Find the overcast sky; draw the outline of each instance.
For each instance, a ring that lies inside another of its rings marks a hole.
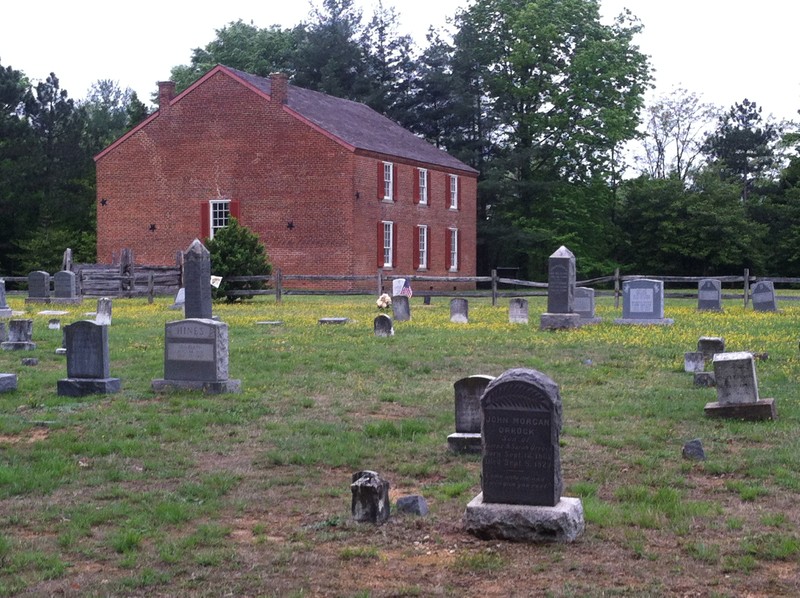
[[[114,3],[104,0],[40,0],[35,3],[8,0],[0,8],[0,65],[20,70],[34,80],[44,79],[53,70],[72,99],[82,99],[93,82],[109,78],[135,90],[142,101],[148,102],[159,80],[167,79],[173,66],[189,63],[192,48],[204,46],[215,38],[215,31],[238,18],[262,28],[275,24],[290,28],[309,15],[310,4],[304,0],[228,0],[206,3],[177,1]],[[795,66],[800,53],[800,37],[796,31],[800,15],[800,4],[789,0],[761,0],[752,3],[739,0],[601,0],[601,13],[609,19],[627,6],[644,23],[645,30],[636,40],[655,68],[657,94],[666,93],[678,85],[701,95],[705,101],[727,107],[748,97],[779,118],[796,118],[800,103],[800,70]],[[412,34],[422,46],[429,26],[439,28],[469,0],[384,0],[384,5],[395,6],[401,18],[401,32]],[[356,0],[368,18],[376,0]]]

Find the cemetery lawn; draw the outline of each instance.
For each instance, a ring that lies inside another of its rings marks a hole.
[[[395,324],[396,336],[376,339],[371,330],[376,311],[373,297],[260,299],[241,305],[215,304],[214,309],[230,329],[230,378],[242,380],[242,394],[213,396],[183,391],[156,396],[150,380],[163,377],[164,323],[182,316],[167,309],[173,298],[114,300],[110,337],[111,376],[122,378],[121,393],[80,399],[56,396],[56,380],[66,377],[65,358],[54,354],[63,333],[48,328],[49,317],[11,295],[10,306],[34,319],[35,352],[0,352],[0,371],[19,374],[18,391],[0,394],[0,596],[534,596],[796,596],[800,594],[800,421],[798,330],[800,304],[781,302],[782,313],[756,313],[726,300],[724,313],[696,313],[694,301],[666,300],[665,316],[675,320],[673,327],[613,325],[621,313],[608,298],[597,300],[603,323],[573,331],[539,332],[538,321],[547,304],[543,297],[530,300],[531,325],[508,325],[508,299],[494,309],[486,299],[470,299],[468,325],[449,323],[449,300],[412,298],[412,321]],[[480,459],[448,452],[446,437],[454,431],[453,382],[473,374],[497,375],[514,366],[538,369],[560,384],[564,418],[561,454],[566,496],[582,498],[586,521],[585,535],[570,545],[531,545],[479,540],[462,531],[461,514],[480,488]],[[770,423],[707,419],[702,408],[717,398],[714,388],[698,388],[683,370],[683,352],[695,350],[699,336],[724,336],[727,350],[768,354],[756,363],[761,397],[775,397],[779,419]],[[373,469],[391,482],[391,498],[421,493],[431,509],[427,518],[393,513],[385,525],[356,524],[350,519],[351,473]],[[708,460],[698,463],[681,458],[683,443],[700,438]],[[81,319],[95,304],[86,299],[82,306],[67,306],[62,325]],[[348,325],[317,325],[319,317],[351,317]],[[37,366],[21,366],[22,357],[39,357]],[[278,319],[284,326],[257,324]]]

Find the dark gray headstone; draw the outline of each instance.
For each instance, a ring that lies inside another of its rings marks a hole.
[[[5,284],[5,280],[0,279],[0,318],[8,318],[12,316],[12,311],[10,307],[7,303],[6,294]]]
[[[33,319],[12,319],[8,321],[7,341],[0,343],[0,348],[7,351],[26,350],[32,350],[36,349],[36,344],[32,342]]]
[[[509,303],[509,322],[513,324],[529,324],[529,307],[528,300],[523,298],[512,298]]]
[[[6,324],[4,321],[0,321],[0,342],[3,342],[7,341],[7,335]]]
[[[394,321],[402,322],[411,320],[410,304],[408,296],[404,295],[396,295],[392,297],[392,309]]]
[[[184,264],[185,298],[184,313],[186,319],[210,319],[212,315],[212,295],[210,282],[211,272],[211,262],[209,252],[199,240],[195,239],[185,253]]]
[[[569,314],[574,313],[574,294],[576,275],[575,255],[563,245],[557,251],[550,256],[548,267],[548,296],[547,313],[564,313]]]
[[[663,281],[646,279],[623,281],[623,319],[664,320],[664,298]]]
[[[450,321],[454,323],[468,323],[469,319],[468,312],[468,300],[463,298],[452,298],[450,304]]]
[[[110,374],[110,363],[108,337],[108,328],[89,321],[79,321],[64,327],[64,333],[67,351],[67,377],[72,378],[108,378]]]
[[[777,303],[773,281],[760,281],[753,286],[751,292],[751,296],[753,304],[754,311],[777,311]]]
[[[0,373],[0,393],[5,392],[9,392],[17,389],[17,375],[10,373]]]
[[[49,273],[42,271],[35,271],[28,274],[28,299],[49,299],[50,295],[50,277]]]
[[[587,287],[576,287],[574,290],[574,297],[573,308],[575,313],[579,314],[582,319],[588,319],[590,320],[595,318],[595,293],[594,289]]]
[[[698,341],[697,350],[703,353],[706,359],[710,361],[712,360],[714,355],[718,353],[725,353],[725,342],[723,337],[700,337]]]
[[[379,314],[374,320],[374,335],[377,337],[388,337],[394,334],[392,319],[387,314]]]
[[[165,323],[165,355],[164,376],[165,380],[199,381],[214,382],[228,380],[228,327],[226,323],[207,319],[187,319]]]
[[[481,433],[481,412],[480,399],[489,383],[494,380],[494,376],[474,375],[457,380],[454,384],[455,414],[455,426],[456,432],[465,433]]]
[[[60,271],[55,273],[53,277],[54,289],[53,296],[58,299],[75,299],[77,296],[76,276],[74,272],[68,271]]]
[[[717,279],[705,279],[698,282],[698,310],[722,311],[722,297],[721,282]]]
[[[107,297],[97,299],[97,306],[95,318],[95,322],[100,325],[111,325],[112,317],[112,299]]]
[[[366,470],[357,472],[352,475],[351,491],[352,495],[351,510],[353,519],[358,522],[381,523],[387,521],[390,515],[390,508],[389,493],[390,483],[375,472]]]
[[[489,384],[481,399],[483,451],[482,466],[482,484],[483,502],[490,503],[554,506],[560,501],[563,485],[561,473],[559,440],[562,416],[562,404],[557,384],[541,372],[522,368],[508,370]]]
[[[421,516],[426,516],[429,511],[426,500],[420,495],[411,495],[398,498],[396,502],[397,511],[403,513]]]

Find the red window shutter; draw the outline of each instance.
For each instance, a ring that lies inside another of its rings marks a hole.
[[[384,176],[384,165],[382,161],[378,161],[377,166],[377,198],[382,200],[384,197],[384,183],[385,185]]]
[[[451,236],[451,232],[449,229],[445,229],[445,261],[446,269],[448,270],[452,267],[451,258],[452,241]]]
[[[419,269],[420,265],[419,245],[420,237],[420,230],[419,226],[415,226],[414,229],[412,250],[413,262],[413,269]]]
[[[450,176],[446,173],[444,179],[445,183],[444,188],[445,186],[445,209],[449,209],[450,205]]]
[[[399,200],[398,190],[399,168],[398,164],[392,164],[392,196],[394,202]]]
[[[412,169],[413,183],[413,203],[417,204],[421,201],[420,194],[420,187],[419,183],[420,171],[419,169]]]
[[[462,244],[460,230],[457,234],[457,259],[459,263],[455,264],[456,270],[461,270],[462,254],[461,248]]]
[[[240,213],[240,202],[237,200],[232,200],[229,205],[230,216],[234,218],[241,224]]]
[[[200,202],[200,221],[201,239],[204,240],[208,239],[210,236],[210,205],[208,201]]]
[[[377,267],[381,269],[384,265],[384,255],[383,251],[384,241],[384,235],[383,237],[384,229],[383,222],[378,221],[377,236]]]
[[[392,244],[392,267],[397,269],[398,265],[397,257],[398,245],[398,226],[396,222],[392,226],[393,237]]]

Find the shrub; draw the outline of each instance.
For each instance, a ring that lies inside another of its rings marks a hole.
[[[272,268],[265,249],[258,236],[246,227],[239,224],[235,218],[231,218],[228,226],[217,231],[212,239],[207,241],[206,246],[211,255],[212,274],[221,276],[223,280],[219,287],[213,290],[213,298],[218,299],[224,297],[230,302],[243,298],[228,294],[233,290],[256,290],[265,288],[264,282],[230,282],[225,279],[231,276],[246,276],[267,275],[271,274]]]

